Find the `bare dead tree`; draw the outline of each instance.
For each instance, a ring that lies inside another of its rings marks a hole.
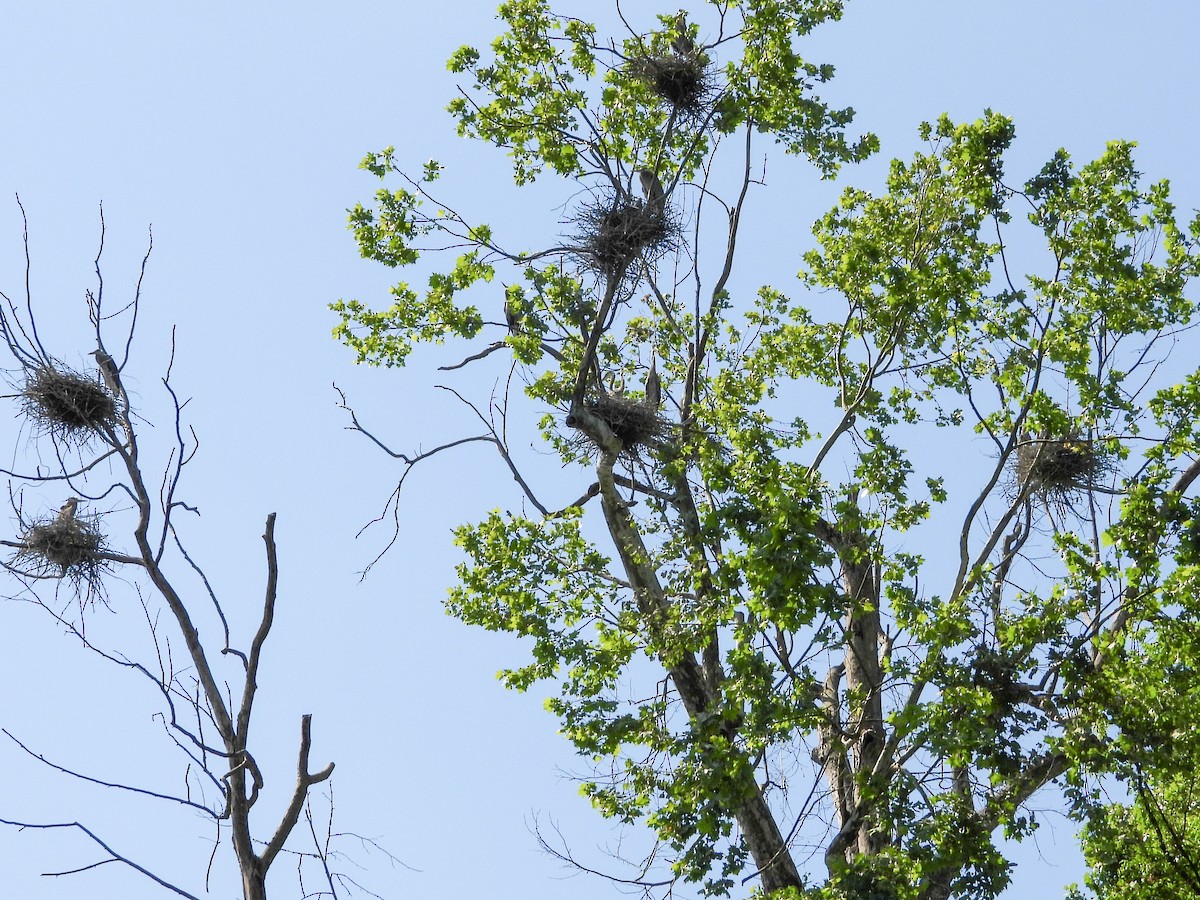
[[[5,470],[18,526],[16,538],[0,542],[15,551],[3,563],[23,600],[31,598],[87,650],[152,682],[159,694],[166,734],[186,759],[188,797],[172,796],[91,776],[54,762],[4,731],[27,754],[58,772],[113,789],[132,792],[195,809],[211,821],[218,837],[214,854],[226,840],[233,848],[246,900],[265,900],[268,871],[289,843],[314,786],[330,779],[334,764],[312,769],[311,715],[301,716],[295,780],[284,813],[268,832],[251,818],[265,781],[249,740],[265,650],[275,619],[279,573],[274,512],[266,517],[264,533],[264,597],[258,624],[249,640],[236,640],[211,580],[187,549],[177,527],[178,517],[198,511],[180,490],[185,469],[195,460],[199,440],[182,413],[186,404],[172,383],[175,349],[172,333],[170,361],[160,383],[171,414],[173,436],[164,461],[138,431],[144,416],[133,410],[125,374],[132,360],[143,282],[153,243],[151,236],[132,297],[110,308],[100,263],[104,248],[104,218],[101,210],[100,247],[95,260],[96,288],[85,292],[97,369],[77,372],[49,349],[39,330],[28,275],[31,266],[27,222],[23,206],[26,274],[24,298],[0,293],[0,340],[15,364],[11,381],[37,450],[56,461],[55,469]],[[108,604],[107,577],[130,570],[150,585],[141,605],[157,658],[143,662],[99,645],[88,632],[85,621],[97,602]],[[152,864],[136,860],[83,822],[31,822],[2,818],[0,822],[23,829],[77,830],[106,854],[100,862],[46,875],[77,874],[111,862],[121,863],[181,897],[196,895],[154,873]],[[319,841],[310,827],[317,852],[298,856],[325,872],[332,897],[336,876],[329,872],[329,834]],[[51,491],[65,498],[61,508],[44,515],[29,510],[32,495]],[[188,664],[180,665],[171,646],[182,641]],[[169,612],[163,627],[157,612]],[[162,471],[155,484],[148,473]]]

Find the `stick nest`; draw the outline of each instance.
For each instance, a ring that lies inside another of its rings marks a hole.
[[[101,530],[98,514],[62,518],[55,516],[32,522],[22,538],[23,548],[18,551],[13,561],[13,568],[24,574],[37,578],[62,577],[76,585],[94,589],[109,563],[99,555],[106,549],[106,538]]]
[[[622,443],[628,452],[636,453],[638,448],[648,446],[663,433],[666,424],[656,408],[644,400],[625,397],[621,395],[598,395],[584,402],[584,406],[591,413],[602,420]],[[585,440],[590,440],[581,432]]]
[[[693,52],[681,55],[676,53],[654,54],[632,60],[627,67],[628,74],[633,78],[646,84],[651,92],[676,110],[676,119],[703,119],[711,108],[715,93],[714,83],[705,56]]]
[[[665,202],[649,203],[615,192],[580,210],[574,221],[577,226],[576,239],[581,263],[604,277],[623,276],[632,262],[641,257],[653,261],[673,247],[679,230]]]
[[[1044,505],[1062,510],[1070,509],[1083,495],[1095,489],[1101,479],[1112,471],[1112,460],[1091,440],[1075,433],[1061,438],[1028,437],[1017,446],[1015,475],[1018,488],[1041,501]]]
[[[114,397],[92,378],[65,368],[43,366],[28,373],[25,384],[21,390],[23,412],[34,425],[53,436],[77,445],[85,444],[95,435],[117,423],[117,406]]]
[[[1020,671],[1015,661],[1002,653],[985,647],[980,647],[970,665],[971,682],[974,686],[983,688],[990,692],[998,705],[1009,710],[1030,697],[1030,690],[1019,682]]]

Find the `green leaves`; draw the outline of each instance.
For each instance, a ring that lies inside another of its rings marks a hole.
[[[945,117],[939,122],[933,153],[918,155],[912,163],[892,162],[886,195],[876,198],[861,190],[846,189],[838,207],[825,215],[813,229],[822,249],[807,253],[805,279],[811,286],[836,288],[849,301],[853,313],[842,340],[869,337],[881,353],[910,362],[940,353],[948,343],[957,355],[929,369],[929,375],[954,385],[959,371],[978,357],[979,344],[970,333],[981,326],[982,290],[990,283],[991,262],[999,248],[979,234],[987,214],[1004,201],[1003,190],[993,178],[1000,170],[998,155],[1011,138],[1011,123],[1002,117],[992,116],[971,126],[955,126]],[[922,133],[933,136],[929,125]]]
[[[1194,725],[1196,703],[1172,712],[1156,688],[1192,678],[1200,566],[1200,504],[1192,499],[1200,446],[1200,375],[1170,367],[1167,346],[1193,320],[1200,220],[1178,224],[1165,182],[1144,186],[1125,142],[1078,166],[1062,150],[1022,186],[1005,180],[1014,122],[989,110],[973,123],[941,118],[920,126],[921,151],[893,162],[875,191],[851,186],[818,222],[796,286],[738,278],[734,247],[773,225],[753,220],[756,177],[746,160],[762,133],[827,176],[874,150],[874,138],[847,139],[851,110],[830,109],[815,93],[834,71],[801,56],[804,36],[842,11],[826,0],[742,0],[689,12],[633,13],[614,35],[532,0],[502,5],[503,34],[486,50],[461,48],[449,63],[467,82],[451,106],[460,134],[506,150],[518,186],[551,174],[567,180],[568,219],[579,231],[551,246],[515,251],[432,193],[446,176],[433,159],[408,179],[390,148],[363,161],[386,185],[349,217],[361,254],[392,268],[421,266],[422,287],[395,284],[388,309],[340,301],[337,335],[368,363],[402,365],[416,343],[495,336],[466,360],[510,353],[533,414],[504,420],[501,453],[537,509],[544,446],[530,463],[517,423],[534,421],[569,479],[574,505],[539,518],[495,512],[455,533],[466,557],[446,608],[465,622],[522,637],[529,653],[500,677],[518,691],[545,682],[564,736],[602,772],[582,789],[603,816],[648,826],[672,853],[671,872],[715,896],[731,893],[744,866],[798,898],[803,888],[779,823],[781,772],[827,804],[812,816],[837,825],[825,839],[828,883],[809,896],[993,897],[1009,879],[992,834],[1027,835],[1036,823],[1020,809],[1047,781],[1101,773],[1126,772],[1133,759],[1164,769],[1176,761],[1143,748]],[[617,271],[596,261],[598,235],[647,220],[662,227],[664,252],[633,244]],[[556,199],[527,214],[562,223]]]
[[[480,100],[467,93],[451,102],[448,109],[458,122],[459,135],[477,138],[509,150],[517,184],[532,182],[548,165],[559,175],[573,176],[582,170],[572,135],[578,131],[585,94],[574,86],[577,77],[591,77],[596,64],[590,47],[595,28],[575,19],[565,25],[551,14],[544,0],[512,0],[501,5],[498,15],[510,29],[492,43],[493,61],[480,65],[481,54],[473,48],[463,47],[453,55],[447,67],[454,73],[471,73],[474,79],[473,91],[484,95]]]
[[[429,277],[427,290],[420,295],[403,282],[390,289],[394,302],[387,310],[375,311],[354,300],[337,302],[330,307],[341,316],[341,322],[334,330],[334,336],[356,352],[356,361],[379,365],[396,366],[403,365],[415,342],[441,341],[450,336],[469,338],[477,334],[484,324],[478,309],[470,305],[460,307],[455,303],[457,295],[478,282],[490,282],[494,273],[492,266],[480,263],[478,250],[458,256],[451,271],[445,274],[435,273]]]
[[[469,561],[458,568],[460,584],[452,590],[447,611],[469,623],[534,638],[533,664],[500,674],[507,685],[524,691],[536,680],[553,678],[562,666],[569,667],[574,685],[588,698],[605,688],[637,647],[621,630],[633,626],[628,617],[622,617],[615,600],[616,588],[604,575],[609,562],[582,537],[577,509],[557,519],[535,522],[494,512],[479,525],[459,527],[455,541],[466,552]]]
[[[1182,296],[1183,285],[1197,273],[1194,250],[1177,226],[1164,181],[1143,190],[1132,160],[1133,143],[1111,142],[1102,156],[1073,173],[1063,150],[1025,188],[1035,208],[1028,218],[1041,228],[1056,258],[1058,273],[1054,279],[1030,279],[1036,290],[1057,307],[1061,325],[1046,343],[1047,358],[1063,365],[1090,406],[1108,410],[1123,409],[1122,386],[1127,373],[1112,370],[1104,380],[1092,374],[1090,346],[1097,337],[1108,344],[1128,335],[1148,333],[1189,323],[1194,306]]]
[[[450,71],[471,75],[474,83],[449,105],[461,135],[478,138],[509,151],[517,184],[532,182],[547,166],[561,176],[575,176],[586,170],[580,156],[586,148],[635,169],[642,159],[672,178],[676,168],[689,178],[708,150],[705,133],[678,128],[673,114],[652,94],[633,61],[668,52],[675,14],[659,16],[665,30],[624,39],[618,54],[605,50],[593,24],[554,16],[545,0],[516,0],[501,5],[499,15],[509,29],[493,42],[488,60],[475,48],[463,47],[449,60]],[[738,42],[721,46],[733,55],[720,66],[713,65],[714,126],[729,135],[748,123],[781,141],[789,152],[805,155],[827,176],[845,162],[863,159],[878,148],[876,139],[869,135],[852,144],[844,136],[854,110],[832,110],[817,97],[815,87],[833,77],[832,66],[811,64],[795,52],[793,43],[824,21],[841,17],[841,3],[804,0],[735,3],[725,27],[738,35]],[[606,69],[602,87],[595,80],[599,63]]]
[[[807,2],[800,0],[753,0],[740,5],[744,20],[740,34],[744,44],[742,61],[728,63],[724,73],[728,87],[721,101],[717,126],[723,133],[732,133],[748,122],[760,131],[773,135],[791,154],[804,155],[826,176],[834,174],[842,163],[860,161],[878,150],[878,140],[869,134],[852,144],[846,141],[845,128],[853,119],[854,109],[832,110],[815,95],[816,86],[833,78],[833,66],[809,63],[795,52],[795,42],[823,22],[841,18],[842,2]]]
[[[339,300],[330,307],[342,319],[334,329],[333,336],[355,351],[356,362],[390,366],[403,365],[415,342],[440,342],[451,336],[473,338],[483,326],[482,316],[473,305],[458,305],[458,295],[480,282],[491,282],[495,268],[481,260],[492,237],[488,226],[471,227],[440,209],[432,218],[422,210],[431,199],[423,186],[440,178],[441,166],[433,159],[425,164],[422,182],[409,181],[410,188],[396,190],[380,189],[375,196],[375,209],[358,204],[350,211],[349,222],[361,255],[393,268],[415,265],[421,258],[420,240],[431,233],[452,231],[459,225],[476,248],[458,256],[449,272],[430,274],[426,291],[418,292],[402,281],[390,288],[393,304],[386,310],[374,310],[357,300]],[[367,155],[359,166],[382,180],[398,171],[392,147]]]

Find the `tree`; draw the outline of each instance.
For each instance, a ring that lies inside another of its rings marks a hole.
[[[1162,897],[1192,897],[1200,895],[1200,832],[1197,825],[1198,804],[1194,774],[1177,774],[1168,780],[1160,778],[1141,778],[1136,782],[1133,802],[1109,804],[1094,811],[1083,834],[1083,847],[1090,869],[1085,882],[1099,900],[1151,900]],[[1069,896],[1079,900],[1084,896],[1076,887]]]
[[[148,682],[157,691],[165,736],[184,757],[184,792],[171,794],[113,781],[45,756],[5,730],[5,734],[34,759],[67,776],[196,811],[212,825],[214,857],[223,841],[232,845],[246,900],[265,900],[268,872],[281,853],[300,857],[301,872],[315,864],[332,892],[339,877],[329,868],[329,845],[312,830],[315,848],[302,853],[286,846],[303,812],[312,826],[309,790],[332,776],[333,764],[311,771],[311,716],[302,716],[295,780],[280,816],[265,838],[252,825],[252,813],[265,783],[250,737],[265,647],[274,623],[279,572],[273,512],[265,518],[265,599],[249,642],[238,642],[214,585],[187,549],[180,518],[200,511],[184,492],[183,472],[195,460],[199,441],[182,414],[187,403],[173,385],[174,347],[161,387],[173,423],[166,443],[141,433],[147,410],[136,408],[125,374],[131,362],[149,248],[143,261],[132,298],[116,302],[105,296],[101,265],[104,217],[95,268],[98,288],[85,294],[97,369],[77,371],[48,349],[35,316],[36,303],[31,292],[28,228],[25,232],[25,296],[16,301],[1,292],[0,335],[15,366],[14,393],[29,429],[34,460],[21,470],[5,470],[19,527],[17,538],[0,542],[16,551],[4,567],[18,584],[14,598],[33,602],[84,649]],[[86,822],[31,822],[2,818],[1,823],[22,829],[78,831],[104,852],[99,862],[53,875],[74,874],[114,862],[130,867],[168,892],[185,897],[197,896],[154,871],[154,864],[118,848]],[[105,627],[95,619],[104,612],[145,624],[151,649],[148,659],[125,647],[104,646]],[[132,571],[136,590],[113,596],[108,585]],[[44,494],[69,496],[61,507],[42,514],[38,505]],[[163,473],[156,484],[147,472]]]
[[[1138,900],[1168,896],[1185,897],[1200,896],[1200,805],[1195,776],[1200,754],[1196,672],[1200,657],[1193,611],[1180,608],[1138,638],[1137,652],[1120,655],[1099,676],[1109,711],[1109,732],[1114,733],[1120,750],[1113,772],[1127,788],[1128,802],[1102,802],[1100,796],[1089,797],[1084,809],[1088,822],[1082,833],[1083,852],[1091,870],[1085,882],[1099,900]],[[1186,536],[1175,561],[1187,565],[1194,564],[1197,546],[1191,536],[1196,526],[1186,505],[1177,505],[1164,516],[1181,524]]]
[[[560,690],[547,704],[596,774],[583,789],[605,817],[648,827],[656,843],[623,879],[653,889],[688,880],[719,896],[754,878],[772,896],[923,898],[994,897],[1010,878],[995,836],[1024,837],[1037,826],[1027,801],[1056,782],[1083,808],[1098,776],[1128,761],[1128,744],[1109,737],[1117,706],[1107,672],[1170,622],[1194,614],[1196,570],[1189,555],[1200,380],[1169,353],[1195,313],[1183,291],[1197,273],[1200,220],[1179,224],[1165,182],[1143,185],[1128,143],[1112,142],[1096,160],[1076,166],[1062,150],[1023,183],[1004,174],[1015,125],[1002,115],[921,125],[922,153],[892,163],[881,195],[850,187],[814,225],[797,296],[761,280],[780,241],[778,224],[752,229],[768,151],[774,168],[804,158],[824,177],[874,151],[874,139],[846,137],[853,111],[831,109],[816,93],[833,69],[803,59],[796,46],[817,24],[838,18],[842,4],[802,0],[742,0],[636,22],[617,9],[611,35],[535,0],[502,4],[505,31],[484,54],[464,47],[449,62],[470,84],[449,106],[461,134],[507,150],[518,187],[552,176],[574,206],[570,232],[550,247],[497,237],[476,211],[439,200],[440,163],[410,176],[392,147],[362,162],[385,186],[349,216],[362,255],[391,267],[428,266],[428,287],[397,283],[387,308],[340,300],[337,334],[364,363],[403,366],[417,343],[476,342],[455,370],[509,352],[544,441],[577,478],[564,506],[550,502],[514,431],[522,408],[508,393],[474,409],[484,430],[415,456],[397,452],[405,479],[417,462],[470,441],[490,443],[522,491],[526,512],[493,512],[455,535],[466,556],[447,608],[465,622],[528,637],[532,656],[501,674],[518,691],[545,680]],[[656,364],[663,408],[632,390]],[[640,197],[644,171],[660,180],[663,203]],[[820,874],[804,871],[804,846],[822,847]],[[677,53],[678,21],[690,29],[691,53]],[[351,411],[352,424],[386,447]]]

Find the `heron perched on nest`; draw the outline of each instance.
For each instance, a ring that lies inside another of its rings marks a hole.
[[[66,578],[77,585],[86,585],[90,591],[106,569],[107,563],[103,556],[105,537],[100,529],[97,516],[77,515],[79,505],[85,501],[81,498],[72,496],[67,498],[57,513],[29,522],[14,562],[19,572],[34,577]]]
[[[660,179],[654,172],[648,169],[641,169],[637,172],[642,190],[649,204],[660,209],[662,208],[665,202],[665,192]]]
[[[694,53],[695,45],[689,33],[685,11],[679,11],[674,23],[675,33],[670,43],[672,49],[678,56],[688,56]]]
[[[119,385],[119,371],[113,358],[102,349],[90,352],[96,359],[101,376],[105,385],[114,396],[119,396],[120,392]]]
[[[67,522],[75,519],[77,509],[80,502],[82,502],[81,498],[72,496],[66,500],[58,512],[56,521],[61,522]]]

